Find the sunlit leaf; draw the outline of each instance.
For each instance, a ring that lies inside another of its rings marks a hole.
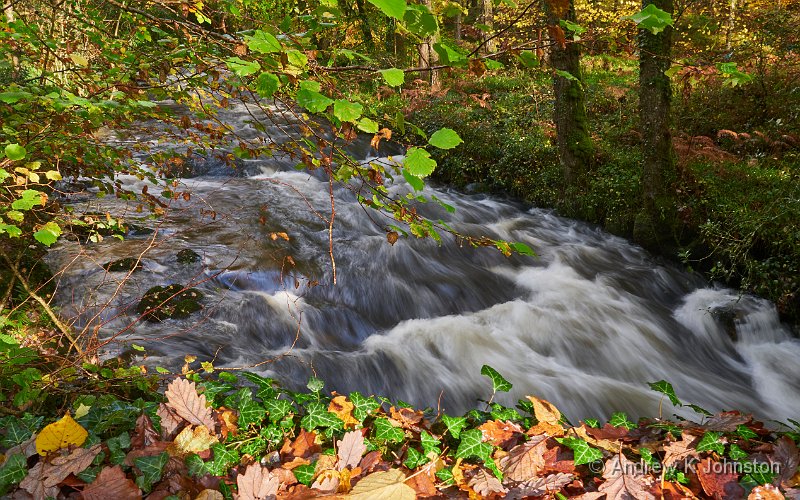
[[[363,111],[363,106],[358,103],[353,103],[347,100],[339,99],[334,102],[333,111],[335,117],[343,122],[355,122],[361,115]]]
[[[41,455],[45,455],[69,446],[81,446],[85,441],[89,433],[68,414],[67,414],[59,420],[43,428],[36,438],[36,451]]]
[[[669,398],[673,405],[678,406],[682,405],[676,394],[672,385],[668,382],[664,380],[661,380],[657,382],[648,383],[649,387],[653,390],[665,394]]]
[[[390,68],[388,69],[380,70],[380,73],[383,77],[387,84],[394,87],[403,85],[405,78],[405,74],[403,70],[395,68]]]
[[[449,128],[441,128],[432,134],[428,141],[430,145],[442,149],[451,149],[464,142],[463,141],[457,132]]]
[[[275,36],[267,32],[257,29],[252,36],[246,37],[246,43],[250,50],[263,54],[282,52],[282,46]]]
[[[512,384],[508,381],[501,375],[495,369],[488,365],[483,365],[481,369],[481,374],[490,378],[492,382],[493,388],[493,392],[507,392],[511,390]]]
[[[657,7],[651,3],[639,12],[630,16],[623,17],[623,19],[629,19],[636,23],[641,28],[649,31],[653,34],[657,34],[664,30],[667,26],[672,26],[674,21],[669,13]]]
[[[405,0],[367,0],[382,11],[386,15],[395,19],[402,20],[407,7],[407,4]]]
[[[436,166],[436,161],[432,159],[427,151],[421,148],[413,147],[407,150],[404,162],[404,167],[412,175],[419,177],[425,177],[431,174],[434,170]]]
[[[5,154],[7,158],[13,161],[23,160],[26,156],[27,152],[26,148],[16,143],[12,143],[5,146]]]

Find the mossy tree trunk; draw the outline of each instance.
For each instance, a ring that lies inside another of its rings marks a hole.
[[[646,247],[671,246],[674,242],[675,207],[674,184],[676,177],[676,167],[671,138],[671,89],[670,78],[664,73],[669,69],[672,41],[672,28],[668,26],[656,35],[645,29],[639,31],[640,57],[640,80],[639,84],[640,118],[643,153],[643,167],[641,179],[642,207],[634,226],[634,238]],[[651,3],[665,12],[673,14],[673,0],[643,0],[643,7]]]
[[[580,65],[580,45],[566,38],[564,30],[561,26],[561,21],[577,22],[573,0],[544,0],[549,36],[551,42],[550,55],[550,63],[556,72],[553,82],[555,99],[554,108],[554,121],[556,126],[558,151],[565,184],[568,189],[576,187],[582,182],[594,156],[594,146],[589,134],[585,103],[585,96]]]

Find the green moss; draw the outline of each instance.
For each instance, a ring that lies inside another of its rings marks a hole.
[[[152,287],[145,293],[137,306],[136,311],[149,321],[158,322],[168,319],[180,319],[188,317],[192,313],[202,309],[200,302],[204,297],[203,293],[195,288],[187,288],[183,285],[177,284],[172,284],[165,287],[161,286]]]

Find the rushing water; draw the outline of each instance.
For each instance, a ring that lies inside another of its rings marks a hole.
[[[253,369],[299,388],[313,372],[339,392],[357,390],[460,413],[492,395],[490,382],[478,372],[485,363],[494,367],[515,385],[510,394],[495,398],[507,404],[529,393],[549,399],[571,418],[603,417],[618,409],[636,415],[657,414],[661,399],[645,383],[665,379],[671,382],[682,399],[713,410],[737,408],[778,419],[800,416],[800,343],[778,320],[774,305],[761,299],[709,286],[703,280],[655,258],[633,244],[590,226],[497,198],[425,188],[456,209],[453,215],[433,203],[420,207],[427,216],[443,219],[463,233],[483,234],[529,244],[539,256],[507,258],[493,250],[464,248],[447,236],[441,246],[430,240],[402,239],[391,247],[379,225],[389,221],[357,204],[352,193],[337,189],[333,235],[337,282],[333,284],[327,222],[331,209],[327,182],[316,176],[285,169],[288,159],[254,161],[247,176],[207,175],[183,181],[192,198],[171,201],[162,220],[137,223],[155,231],[135,231],[122,242],[107,240],[98,244],[63,243],[49,254],[50,265],[63,271],[56,298],[63,312],[102,336],[144,345],[150,364],[179,368],[186,353],[227,366],[260,365]],[[137,320],[136,303],[148,287],[173,283],[192,284],[204,292],[204,310],[186,319],[152,323]],[[76,195],[70,201],[78,211],[103,212],[140,220],[134,203]],[[143,269],[132,274],[105,272],[101,265],[113,259],[141,256]],[[203,257],[197,264],[179,264],[175,253],[188,247]],[[145,183],[133,177],[119,179],[137,192]],[[398,181],[391,190],[402,194],[408,188]],[[220,174],[223,169],[207,168],[204,172]]]

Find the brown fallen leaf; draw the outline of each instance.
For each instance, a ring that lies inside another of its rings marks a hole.
[[[492,420],[484,423],[477,428],[481,430],[484,442],[489,442],[493,445],[502,447],[506,444],[510,442],[516,437],[524,434],[524,430],[517,424],[509,421]]]
[[[225,440],[229,434],[235,436],[238,434],[238,415],[236,411],[223,407],[221,407],[213,412],[218,423],[222,439]]]
[[[767,485],[758,486],[753,489],[748,497],[748,500],[782,500],[785,498],[778,488],[770,484],[765,484]],[[742,498],[743,494],[738,497],[726,497],[729,498]]]
[[[317,434],[314,432],[308,432],[304,429],[302,429],[296,439],[290,444],[290,452],[293,456],[300,457],[307,457],[315,453],[320,451],[320,447],[315,444]]]
[[[532,404],[534,408],[534,415],[538,421],[537,425],[533,426],[528,430],[527,434],[531,435],[546,434],[550,436],[562,436],[566,433],[560,422],[562,417],[560,411],[551,402],[531,396],[526,397]]]
[[[186,426],[178,435],[173,442],[173,446],[169,447],[170,454],[174,456],[179,456],[194,453],[199,453],[208,450],[211,445],[219,442],[218,438],[210,433],[208,428],[204,426],[196,426],[198,427]]]
[[[40,461],[31,469],[20,484],[21,488],[27,491],[36,499],[57,496],[59,488],[56,487],[70,474],[77,474],[87,468],[101,451],[101,445],[97,444],[89,448],[76,448],[67,455],[54,458],[51,462]]]
[[[790,437],[785,435],[776,441],[774,451],[770,458],[773,463],[780,464],[779,474],[776,480],[776,484],[786,487],[792,486],[790,482],[797,472],[800,465],[800,452],[797,446]]]
[[[475,492],[484,497],[488,497],[509,491],[505,488],[504,488],[498,479],[492,474],[484,469],[479,468],[472,476],[467,485]]]
[[[687,432],[683,432],[680,441],[673,442],[663,447],[665,455],[663,461],[664,467],[670,467],[679,461],[688,459],[690,457],[697,457],[696,445],[700,438],[692,435]]]
[[[732,466],[725,467],[728,465],[733,465],[722,462],[714,462],[711,458],[707,458],[699,463],[696,469],[699,480],[704,492],[710,497],[719,500],[725,500],[731,498],[742,498],[745,492],[738,482],[738,474]]]
[[[361,431],[350,431],[345,434],[342,440],[337,440],[337,451],[338,461],[336,465],[336,470],[342,470],[346,468],[354,468],[360,463],[362,455],[367,451],[367,447]]]
[[[144,413],[137,418],[135,428],[131,438],[131,447],[135,449],[139,448],[143,448],[150,445],[159,440],[159,436],[150,418],[147,414]],[[162,429],[164,425],[164,420],[162,417]]]
[[[178,415],[190,423],[196,425],[204,425],[213,431],[215,426],[211,408],[208,407],[205,395],[199,395],[196,389],[195,383],[181,378],[175,380],[169,384],[165,394],[167,398],[167,405],[173,409]]]
[[[652,486],[653,478],[645,475],[635,463],[629,461],[623,454],[619,453],[605,462],[603,477],[606,481],[598,487],[599,492],[606,493],[608,499],[622,499],[655,500],[655,495],[650,491]]]
[[[390,414],[391,418],[399,423],[402,428],[407,429],[416,429],[419,423],[423,420],[424,416],[423,412],[409,408],[402,408],[396,409],[393,405],[390,409]]]
[[[248,466],[244,473],[237,476],[237,483],[239,498],[241,500],[263,500],[271,496],[277,495],[277,492],[280,485],[280,481],[278,477],[274,475],[266,468],[257,463]]]
[[[547,448],[547,436],[542,435],[533,437],[530,441],[512,448],[507,456],[501,459],[499,465],[504,475],[504,479],[508,481],[519,482],[523,482],[536,477],[545,464],[544,453]]]
[[[340,482],[339,474],[337,471],[328,469],[323,471],[316,479],[312,485],[311,488],[326,494],[330,494],[334,493],[338,490]]]
[[[171,441],[176,435],[178,430],[185,422],[175,411],[164,403],[160,403],[156,414],[160,417],[161,427],[161,435],[162,439]]]
[[[543,477],[538,477],[532,478],[514,487],[508,492],[507,499],[519,499],[531,497],[544,496],[552,497],[565,486],[571,483],[574,477],[572,474],[560,473],[556,473]]]
[[[745,415],[737,411],[730,411],[728,412],[723,412],[713,416],[701,426],[706,430],[724,432],[734,432],[739,425],[745,425],[753,421],[752,415]]]
[[[372,472],[374,467],[375,467],[381,463],[381,453],[378,451],[373,451],[368,453],[364,456],[358,466],[366,473]]]
[[[414,489],[418,498],[422,498],[436,496],[440,493],[439,492],[429,474],[422,474],[413,474],[406,482],[407,485]]]
[[[136,500],[142,498],[142,493],[132,480],[128,478],[120,466],[104,467],[92,483],[85,488],[82,493],[83,500]]]
[[[200,492],[195,498],[194,500],[224,500],[222,493],[217,490],[209,489],[205,489]],[[148,500],[152,497],[152,495],[148,497]]]

